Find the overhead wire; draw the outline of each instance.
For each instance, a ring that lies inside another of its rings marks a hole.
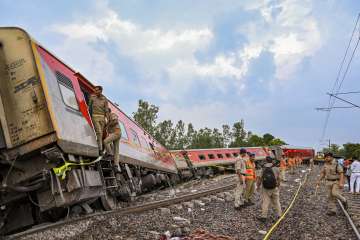
[[[336,79],[332,88],[331,93],[334,94],[334,91],[339,81],[342,70],[349,50],[355,34],[356,30],[357,29],[360,17],[360,13],[359,13],[356,20],[355,25],[353,30],[349,41],[344,55],[340,64]],[[335,98],[334,98],[330,94],[328,104],[328,109],[331,110],[327,112],[320,140],[320,142],[324,139],[326,132],[332,108],[335,102]],[[343,76],[342,80],[337,90],[337,94],[339,92],[347,73],[351,62],[354,55],[357,47],[359,43],[360,38],[359,37],[355,47],[350,60],[348,64],[344,75]]]

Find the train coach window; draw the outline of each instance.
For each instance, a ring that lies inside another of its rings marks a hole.
[[[227,158],[231,158],[231,154],[227,153],[225,154]]]
[[[217,154],[218,159],[219,158],[223,158],[223,155],[221,154]]]
[[[238,157],[238,153],[233,153],[234,158],[235,157]]]
[[[131,134],[131,138],[132,142],[134,142],[136,145],[141,146],[140,143],[137,133],[132,129],[130,129]]]
[[[79,111],[79,107],[76,98],[72,83],[70,79],[61,73],[57,71],[55,72],[59,85],[59,86],[63,101],[65,104],[67,106],[78,111]]]
[[[206,160],[206,159],[205,155],[199,155],[199,159],[202,160]]]
[[[122,139],[126,139],[127,141],[128,137],[124,124],[120,121],[119,122],[119,123],[121,131],[121,137]]]
[[[214,154],[208,154],[209,159],[215,159],[215,158]]]
[[[144,137],[142,137],[140,138],[141,144],[144,148],[149,149],[150,148],[148,143]]]

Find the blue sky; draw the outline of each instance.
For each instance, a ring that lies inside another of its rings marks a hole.
[[[91,80],[105,87],[105,93],[129,114],[136,110],[138,99],[143,99],[160,106],[160,119],[182,120],[193,123],[197,127],[219,127],[225,123],[230,124],[244,118],[246,128],[259,135],[269,132],[293,145],[318,147],[326,112],[316,112],[315,107],[325,107],[328,101],[326,94],[331,88],[360,8],[360,1],[320,1],[298,0],[268,1],[250,0],[148,1],[144,0],[110,1],[91,0],[63,1],[20,0],[15,3],[9,0],[0,0],[0,23],[4,26],[19,26],[25,29],[36,39],[52,52]],[[332,112],[325,138],[339,144],[360,141],[360,112],[356,109],[342,109]],[[343,91],[360,90],[359,54],[356,53],[348,75],[342,87]],[[360,104],[360,96],[345,96]],[[344,106],[338,102],[334,105]]]

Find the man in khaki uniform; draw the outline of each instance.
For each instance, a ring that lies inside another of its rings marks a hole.
[[[102,94],[102,87],[100,86],[96,86],[95,89],[95,93],[90,96],[89,105],[89,111],[91,116],[95,131],[100,154],[102,154],[103,148],[103,134],[106,122],[106,117],[108,109],[108,104],[107,100]]]
[[[249,159],[247,160],[245,164],[246,170],[245,181],[246,185],[244,197],[245,205],[247,206],[254,205],[253,201],[252,203],[252,198],[255,188],[256,175],[255,162],[255,154],[251,153],[249,155]]]
[[[235,201],[234,200],[235,209],[237,210],[242,209],[240,208],[244,206],[243,191],[244,193],[245,183],[245,178],[244,178],[246,171],[245,164],[247,156],[247,152],[246,149],[240,149],[240,155],[235,163],[235,170],[238,177],[237,181],[237,185],[235,191],[235,197],[234,195]]]
[[[262,201],[262,209],[261,216],[257,219],[263,222],[267,221],[267,216],[270,203],[275,209],[278,218],[282,215],[282,211],[279,198],[279,188],[281,181],[280,171],[278,167],[274,167],[272,157],[266,157],[266,162],[257,181],[257,186],[259,189],[262,185],[261,195]],[[269,177],[270,174],[270,179]]]
[[[114,160],[115,170],[120,170],[119,161],[119,144],[121,136],[121,131],[117,115],[114,113],[110,113],[108,118],[108,122],[106,126],[106,131],[107,129],[108,136],[105,138],[104,143],[106,150],[107,153],[109,154],[113,153],[114,155]],[[115,151],[112,151],[111,147],[111,143],[113,146],[113,150]]]
[[[317,183],[317,188],[319,185],[321,180],[325,178],[326,182],[325,184],[327,189],[328,195],[328,212],[327,214],[331,216],[336,215],[336,203],[338,198],[343,204],[346,209],[347,207],[347,202],[346,198],[341,195],[339,188],[343,188],[344,183],[344,179],[343,168],[340,164],[337,163],[336,159],[334,159],[332,153],[325,153],[325,163],[321,171],[320,176]]]

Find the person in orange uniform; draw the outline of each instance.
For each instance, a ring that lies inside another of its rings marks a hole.
[[[250,159],[246,160],[245,165],[246,170],[245,171],[245,183],[246,187],[245,188],[244,201],[245,206],[255,205],[254,204],[252,201],[252,198],[255,188],[256,175],[255,162],[255,154],[251,153],[249,153],[249,158]]]
[[[287,181],[286,178],[286,169],[287,165],[285,155],[282,155],[280,161],[280,173],[282,180],[282,181],[286,182]]]
[[[290,174],[294,174],[294,169],[295,161],[294,157],[289,157],[288,161],[288,165],[290,170]]]

